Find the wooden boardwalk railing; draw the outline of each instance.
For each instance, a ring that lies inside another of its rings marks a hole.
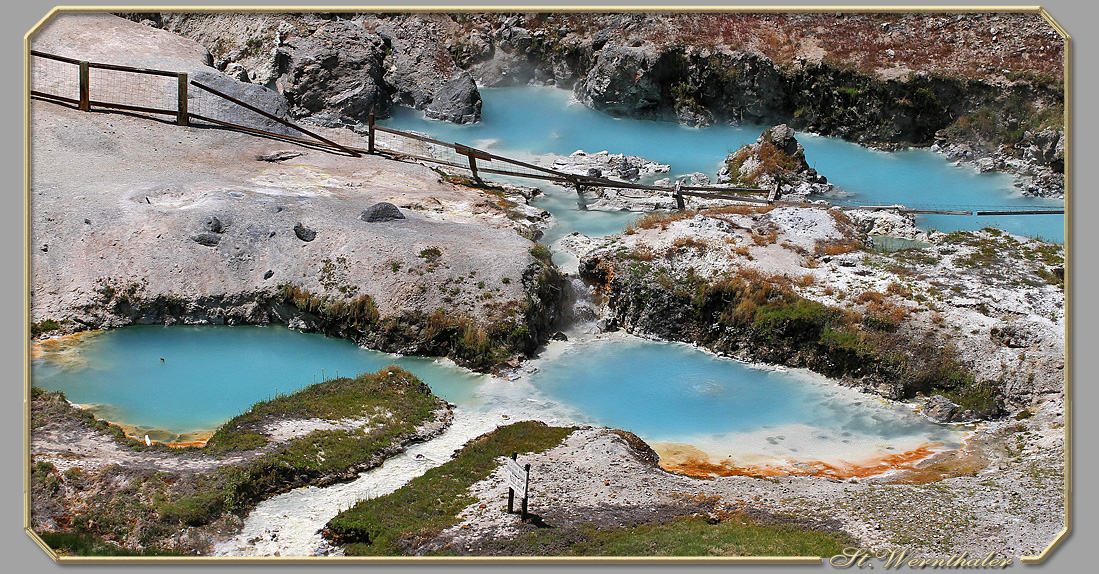
[[[378,126],[372,113],[368,118],[365,149],[349,143],[340,143],[212,87],[189,78],[187,73],[92,62],[32,50],[32,78],[30,95],[35,98],[74,105],[84,112],[97,108],[174,116],[178,125],[186,126],[196,121],[262,136],[276,138],[356,157],[363,155],[383,155],[393,159],[409,159],[441,165],[470,172],[474,180],[481,182],[481,173],[547,181],[573,186],[579,194],[584,188],[619,188],[663,193],[673,197],[679,210],[686,207],[685,197],[764,204],[780,203],[778,189],[742,188],[719,186],[689,186],[678,180],[673,186],[660,186],[568,173],[496,154],[459,143],[448,143],[420,134]],[[875,206],[835,206],[844,209],[890,210],[921,214],[975,215],[1025,215],[1064,214],[1064,209],[1004,209],[1000,207],[931,209],[879,205]],[[240,110],[219,119],[203,108],[210,107],[191,86]],[[92,69],[116,73],[113,83],[106,77],[93,79]],[[273,126],[280,126],[306,137],[273,131]],[[152,81],[148,78],[174,78],[174,82],[167,80]],[[379,141],[379,134],[385,134],[385,142]]]

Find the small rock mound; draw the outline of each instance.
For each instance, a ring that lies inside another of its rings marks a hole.
[[[941,423],[950,422],[959,406],[942,395],[936,394],[931,397],[927,402],[924,408],[924,414],[933,421]]]
[[[213,233],[223,233],[223,225],[220,219],[217,216],[211,215],[205,218],[203,225],[206,230]]]
[[[203,233],[192,237],[192,240],[204,246],[211,247],[216,247],[219,243],[221,238],[217,235],[213,233]]]
[[[310,242],[314,240],[316,236],[316,232],[299,222],[293,228],[295,235],[300,239],[306,242]]]
[[[783,195],[807,195],[828,192],[834,187],[821,175],[806,162],[803,146],[794,137],[794,131],[785,124],[781,124],[764,131],[754,144],[746,145],[726,157],[726,165],[718,174],[718,182],[771,189],[777,187]]]
[[[391,203],[385,202],[379,202],[369,207],[361,213],[359,217],[362,221],[370,223],[383,222],[406,219],[397,206]]]

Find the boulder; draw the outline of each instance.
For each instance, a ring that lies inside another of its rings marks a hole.
[[[700,172],[694,172],[687,176],[687,184],[694,186],[702,186],[709,185],[711,182],[710,178],[704,174]]]
[[[313,116],[317,123],[336,125],[365,123],[370,113],[387,114],[389,107],[389,95],[383,79],[384,42],[381,37],[349,22],[337,21],[323,24],[312,34],[279,47],[279,53],[286,71],[280,78],[279,82],[295,117]]]
[[[214,233],[223,233],[223,225],[220,219],[217,216],[211,215],[204,218],[203,227],[208,231]]]
[[[383,222],[405,219],[405,217],[400,211],[398,207],[391,203],[385,202],[379,202],[369,207],[361,213],[359,217],[362,221],[370,223]]]
[[[424,111],[428,117],[463,123],[472,123],[480,120],[481,99],[471,75],[457,66],[443,42],[445,35],[435,22],[417,15],[408,15],[386,20],[377,27],[377,32],[390,47],[385,59],[384,81],[388,86],[394,102]]]
[[[936,394],[931,397],[924,406],[924,414],[930,419],[936,422],[941,423],[950,422],[952,418],[959,406],[942,395]]]
[[[299,222],[294,226],[293,230],[296,236],[303,241],[310,242],[314,240],[316,236],[316,232]]]
[[[1026,158],[1039,165],[1046,166],[1050,165],[1058,156],[1058,152],[1060,149],[1063,158],[1063,146],[1061,132],[1048,127],[1028,138],[1032,143],[1026,149]]]
[[[221,239],[219,235],[212,233],[203,233],[192,237],[192,240],[201,245],[209,247],[216,247],[219,243]]]
[[[237,62],[234,62],[227,65],[225,69],[225,74],[238,81],[244,83],[251,83],[249,75],[245,67],[241,64]]]
[[[427,118],[449,121],[462,124],[475,123],[480,121],[482,100],[472,76],[467,72],[463,71],[454,76],[444,84],[435,92],[431,101],[424,109],[424,114]]]
[[[640,173],[638,167],[629,166],[625,166],[618,169],[617,175],[621,178],[628,181],[637,181],[640,177]]]
[[[662,119],[662,85],[652,72],[660,55],[652,48],[625,46],[612,41],[603,46],[596,59],[595,64],[586,77],[578,80],[574,89],[578,100],[590,107],[610,114],[649,119]]]

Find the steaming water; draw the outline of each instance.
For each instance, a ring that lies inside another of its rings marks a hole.
[[[570,101],[571,92],[555,88],[513,87],[505,88],[482,88],[482,123],[464,126],[424,119],[420,112],[396,107],[392,118],[383,122],[386,126],[429,133],[444,141],[455,141],[503,154],[569,154],[578,149],[635,155],[671,165],[671,177],[700,171],[715,180],[726,154],[755,140],[766,126],[749,125],[690,128],[673,123],[614,118]],[[1010,175],[994,172],[979,174],[972,166],[957,166],[929,150],[875,151],[834,138],[797,133],[810,163],[841,191],[822,198],[848,205],[903,204],[913,206],[1063,207],[1063,201],[1021,196]],[[993,226],[1018,234],[1063,242],[1065,217],[1059,215],[1037,216],[961,216],[929,215],[916,218],[919,226],[945,231]],[[577,206],[574,193],[556,187],[536,204],[552,212],[564,228],[591,235],[604,235],[618,231],[633,214],[591,215]]]

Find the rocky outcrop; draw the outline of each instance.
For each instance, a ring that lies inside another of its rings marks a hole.
[[[1018,141],[1010,145],[1004,144],[996,145],[973,133],[961,133],[956,129],[946,129],[936,133],[936,142],[930,148],[960,163],[971,163],[981,172],[1002,171],[1019,176],[1016,186],[1026,195],[1042,197],[1063,197],[1065,189],[1064,158],[1065,137],[1062,131],[1049,126],[1037,131],[1025,131]]]
[[[426,118],[448,121],[463,124],[480,122],[481,104],[481,98],[474,81],[468,72],[461,71],[457,73],[436,90],[430,103],[424,107],[424,114]]]
[[[623,154],[612,154],[605,150],[593,153],[588,153],[583,150],[578,150],[566,157],[559,157],[547,156],[552,159],[551,168],[566,173],[597,178],[606,178],[634,182],[638,181],[641,177],[656,174],[669,172],[671,166],[653,161],[637,156],[630,156]]]
[[[956,404],[940,394],[935,394],[925,403],[923,413],[933,421],[941,423],[950,422],[959,409],[959,405]]]
[[[1062,81],[1046,72],[1062,44],[1041,18],[1021,14],[992,16],[1001,24],[989,27],[976,15],[879,23],[873,16],[819,15],[785,19],[780,16],[742,15],[563,14],[465,13],[376,15],[291,14],[261,15],[250,22],[240,15],[148,14],[130,16],[200,40],[211,50],[218,68],[238,75],[229,65],[240,62],[254,81],[270,84],[292,72],[286,59],[298,41],[308,38],[325,23],[338,24],[354,36],[381,36],[384,46],[366,47],[384,63],[381,85],[391,102],[426,110],[431,117],[466,123],[479,118],[479,97],[470,84],[495,85],[538,84],[572,88],[581,103],[614,115],[704,125],[719,122],[769,124],[784,122],[795,128],[885,148],[933,145],[937,132],[980,110],[990,110],[1003,133],[1040,132],[1033,118],[1054,113],[1064,101]],[[370,100],[371,89],[366,82],[346,104],[348,86],[315,88],[346,107],[357,108],[353,101]],[[986,157],[1003,142],[969,141]],[[938,45],[956,46],[951,56],[927,56]],[[808,30],[835,29],[840,37],[823,39]],[[993,68],[972,61],[990,55],[1000,58]],[[866,52],[885,41],[895,48]]]
[[[311,35],[282,42],[276,51],[277,68],[285,72],[275,81],[291,106],[295,117],[310,117],[318,123],[326,125],[359,124],[371,113],[386,117],[390,104],[390,88],[383,79],[384,39],[348,22],[324,22]]]
[[[574,87],[577,99],[588,106],[610,114],[649,119],[665,119],[667,98],[661,96],[671,76],[669,66],[662,62],[661,53],[650,46],[624,46],[616,42],[608,42],[603,48],[595,62],[594,67]]]
[[[434,18],[429,15],[378,16],[346,18],[342,15],[327,14],[147,13],[125,15],[150,27],[159,27],[198,41],[210,51],[212,65],[234,76],[275,88],[289,101],[293,117],[328,126],[364,124],[370,112],[386,118],[393,103],[424,110],[432,118],[469,124],[480,120],[480,95],[470,74],[456,65],[443,41],[447,35],[447,18]]]
[[[376,28],[377,33],[385,40],[389,49],[386,61],[385,82],[393,88],[393,102],[417,109],[424,109],[429,117],[462,123],[480,122],[481,99],[471,76],[456,65],[442,41],[443,35],[440,24],[432,17],[400,16],[393,19],[380,22]]]
[[[832,190],[833,185],[828,183],[826,177],[817,173],[806,161],[803,147],[796,139],[791,128],[784,123],[764,131],[755,143],[744,146],[726,157],[725,165],[718,174],[718,182],[768,189],[778,189],[782,197],[797,196],[805,197],[812,194],[824,193]]]

